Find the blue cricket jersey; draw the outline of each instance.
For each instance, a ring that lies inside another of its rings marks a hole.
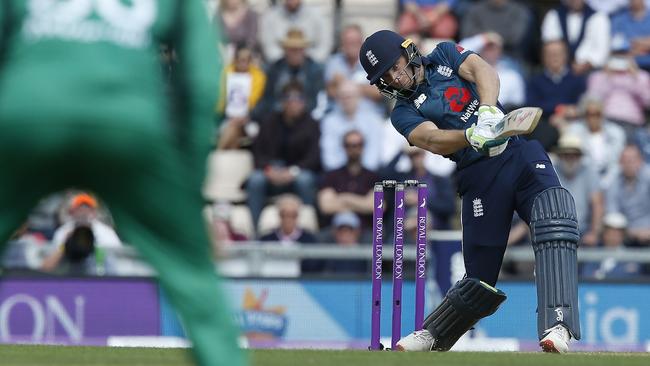
[[[423,66],[425,70],[425,80],[420,84],[412,97],[408,100],[398,100],[391,114],[391,121],[396,130],[406,137],[421,123],[425,121],[431,121],[440,129],[448,129],[463,130],[476,123],[478,118],[479,96],[474,84],[461,78],[459,74],[459,67],[468,56],[473,52],[451,42],[442,42],[427,56],[423,57]],[[485,157],[471,148],[468,147],[446,156],[457,163],[459,169]]]

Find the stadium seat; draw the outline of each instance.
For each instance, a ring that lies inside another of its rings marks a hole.
[[[213,202],[215,201],[242,202],[246,199],[246,193],[241,187],[253,170],[253,156],[248,150],[215,150],[210,155],[208,159],[208,170],[203,192],[205,199]]]
[[[280,223],[279,214],[275,205],[268,205],[262,210],[258,224],[258,231],[260,237],[278,228]],[[318,225],[317,213],[314,207],[310,205],[302,205],[298,220],[298,224],[300,227],[313,233],[317,233],[319,228]]]

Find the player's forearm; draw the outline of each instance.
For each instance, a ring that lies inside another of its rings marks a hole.
[[[499,93],[500,83],[498,75],[495,69],[480,57],[477,55],[470,55],[461,65],[459,69],[460,75],[463,79],[473,82],[476,86],[481,105],[496,105]]]
[[[496,72],[492,67],[486,64],[487,65],[479,67],[479,68],[476,74],[476,81],[477,91],[479,95],[481,105],[496,105],[499,93],[500,81]]]
[[[424,123],[415,128],[409,136],[409,141],[414,145],[439,155],[448,155],[469,146],[463,130],[440,130],[432,123]]]

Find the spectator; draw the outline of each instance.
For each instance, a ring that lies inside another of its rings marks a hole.
[[[238,149],[250,144],[250,139],[254,138],[259,126],[250,117],[250,112],[261,98],[266,82],[266,76],[260,68],[253,63],[253,50],[247,46],[238,45],[234,55],[233,63],[226,68],[225,97],[223,109],[225,120],[221,126],[218,147],[222,149]]]
[[[269,194],[274,195],[283,191],[291,191],[297,193],[305,204],[313,205],[315,200],[315,182],[316,174],[320,169],[320,151],[318,146],[320,135],[318,123],[311,118],[305,109],[305,98],[302,85],[295,82],[287,84],[282,93],[282,110],[271,114],[261,122],[259,134],[252,147],[255,169],[247,181],[248,204],[253,217],[253,221],[256,227],[260,215]]]
[[[361,159],[363,166],[368,169],[375,171],[379,168],[381,155],[383,136],[383,120],[370,105],[363,102],[360,86],[353,82],[345,80],[338,84],[337,93],[337,106],[328,114],[324,118],[321,123],[321,136],[320,143],[322,164],[325,170],[337,169],[346,164],[347,159],[344,147],[344,135],[351,130],[359,131],[363,135],[364,144],[363,153]]]
[[[609,59],[603,70],[595,72],[589,77],[588,86],[588,94],[593,95],[603,100],[603,112],[606,118],[617,123],[626,130],[628,136],[632,136],[636,128],[645,125],[644,109],[650,105],[650,75],[647,71],[639,69],[632,57],[614,53]]]
[[[402,156],[396,156],[385,168],[382,176],[388,177],[402,181],[410,179],[414,179],[427,184],[427,208],[431,213],[431,226],[437,230],[448,230],[451,228],[450,219],[454,216],[456,209],[456,196],[451,179],[448,177],[437,176],[429,172],[425,166],[425,161],[426,151],[416,147],[408,146],[400,153],[408,156],[411,168],[408,172],[400,173],[395,168]],[[417,206],[417,192],[414,190],[407,190],[405,195],[407,206]]]
[[[359,217],[354,213],[350,211],[344,211],[336,214],[332,221],[332,227],[335,244],[340,248],[349,249],[359,247],[361,235],[361,223]],[[362,259],[349,260],[341,259],[334,259],[330,260],[326,260],[324,271],[329,274],[366,274],[368,271],[367,261]]]
[[[56,230],[52,240],[53,250],[43,261],[41,269],[48,272],[56,270],[59,265],[67,259],[76,263],[84,261],[84,267],[88,270],[87,274],[96,274],[104,274],[105,268],[96,268],[95,265],[101,266],[105,263],[95,263],[95,258],[89,258],[90,254],[97,252],[98,257],[105,254],[114,259],[113,253],[100,253],[105,249],[113,249],[122,247],[122,243],[114,229],[98,219],[98,204],[96,199],[87,193],[81,193],[72,197],[69,204],[68,213],[71,219]],[[87,257],[91,262],[86,262]]]
[[[399,0],[402,10],[397,23],[397,29],[400,34],[404,34],[417,33],[427,38],[442,39],[451,39],[455,38],[458,27],[458,23],[452,12],[456,0]]]
[[[577,74],[585,74],[593,69],[602,67],[606,62],[610,49],[610,22],[607,14],[596,12],[582,0],[565,0],[558,7],[549,11],[544,18],[542,26],[542,38],[543,42],[562,40],[568,47],[573,71]]]
[[[608,257],[600,262],[588,262],[583,265],[581,271],[581,275],[586,278],[605,279],[624,278],[631,279],[640,277],[642,270],[640,263],[619,261],[612,257]],[[609,250],[618,251],[623,250],[626,243],[626,235],[627,219],[621,213],[613,212],[606,215],[603,221],[604,227],[602,235],[602,247]]]
[[[324,90],[323,71],[321,66],[305,54],[305,49],[308,45],[308,41],[301,30],[297,29],[290,29],[282,42],[284,49],[284,56],[270,65],[267,71],[267,81],[262,99],[258,104],[253,112],[253,117],[259,121],[262,117],[280,109],[281,105],[281,96],[283,88],[290,82],[297,81],[303,85],[307,113],[311,113],[317,107],[317,98],[319,93]]]
[[[328,96],[331,104],[327,109],[331,109],[335,103],[338,87],[341,82],[346,80],[351,81],[357,84],[361,90],[362,96],[362,100],[373,105],[377,113],[384,115],[386,112],[386,107],[383,96],[380,93],[377,88],[369,84],[364,71],[359,60],[359,53],[363,39],[363,34],[360,26],[356,24],[351,24],[346,26],[341,30],[340,39],[340,51],[329,57],[325,65],[324,75]]]
[[[372,226],[373,198],[373,191],[374,183],[379,179],[377,175],[363,166],[361,158],[364,150],[364,137],[359,131],[353,130],[346,133],[343,137],[343,144],[347,160],[346,164],[342,167],[324,174],[318,196],[318,204],[320,211],[324,216],[325,226],[329,225],[329,219],[335,214],[346,211],[351,211],[361,216],[362,223],[361,229],[368,232]]]
[[[626,141],[625,132],[621,127],[607,120],[603,116],[603,103],[599,98],[588,95],[583,96],[579,105],[579,114],[585,118],[572,123],[566,128],[566,132],[577,136],[583,143],[587,147],[586,151],[591,163],[597,169],[600,179],[601,187],[606,188],[612,181],[618,169],[619,158]]]
[[[526,6],[521,3],[509,0],[483,0],[470,5],[469,9],[463,17],[460,32],[461,40],[479,34],[489,32],[496,32],[502,37],[505,53],[514,57],[519,57],[526,38],[532,23],[532,13]]]
[[[644,162],[640,151],[636,145],[626,145],[620,157],[621,170],[609,188],[606,192],[606,213],[619,212],[623,214],[627,221],[627,233],[632,244],[637,245],[650,245],[650,199],[650,169]]]
[[[555,168],[561,183],[571,193],[574,198],[578,220],[578,226],[581,233],[581,244],[595,247],[598,243],[604,209],[603,194],[599,185],[598,173],[589,161],[583,158],[583,152],[581,140],[576,136],[568,134],[563,134],[559,141],[555,152],[558,158],[554,163]]]
[[[260,240],[264,242],[275,242],[285,246],[293,246],[297,244],[313,244],[317,243],[316,237],[310,232],[301,228],[298,224],[298,219],[302,203],[300,199],[296,196],[291,194],[284,194],[277,199],[276,205],[280,219],[280,226],[274,231],[261,237]],[[301,269],[301,273],[322,271],[323,263],[321,260],[303,260],[300,265]]]
[[[525,101],[525,85],[524,80],[517,63],[513,60],[503,55],[503,40],[501,36],[494,32],[488,32],[479,34],[463,40],[460,43],[462,47],[470,49],[480,54],[483,59],[496,69],[500,80],[499,96],[498,101],[508,110],[515,109],[523,105]]]
[[[234,50],[236,45],[243,45],[247,48],[253,50],[258,50],[258,14],[251,8],[246,0],[220,0],[217,16],[218,21],[222,27],[225,40],[229,51]],[[230,51],[228,54],[231,55]]]
[[[299,29],[305,36],[308,43],[306,53],[314,60],[322,64],[330,54],[333,47],[333,31],[330,17],[326,17],[303,3],[302,0],[284,0],[279,2],[260,18],[260,32],[259,37],[265,59],[270,64],[282,58],[282,41],[290,29]]]
[[[612,21],[612,46],[629,49],[629,55],[635,58],[636,63],[643,69],[650,70],[650,14],[647,10],[647,3],[643,0],[629,0],[629,7],[623,11],[613,16]]]
[[[540,107],[544,113],[542,119],[536,129],[529,137],[538,140],[548,150],[555,145],[559,136],[557,120],[573,119],[577,117],[577,111],[576,104],[586,88],[586,77],[575,74],[569,67],[566,45],[560,41],[551,41],[544,44],[542,51],[542,58],[544,70],[540,73],[531,77],[527,85],[526,98],[526,105]]]

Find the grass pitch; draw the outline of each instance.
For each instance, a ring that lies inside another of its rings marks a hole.
[[[536,366],[613,366],[645,366],[650,365],[650,356],[646,353],[578,353],[562,355],[535,353],[507,352],[492,353],[474,352],[424,353],[406,353],[353,351],[280,350],[251,350],[249,354],[252,366],[389,366],[458,366],[462,365],[481,366],[504,366],[513,365]],[[172,365],[176,366],[193,365],[186,350],[177,349],[127,348],[94,347],[33,346],[22,345],[0,345],[0,365],[5,366],[101,366],[163,366]]]

